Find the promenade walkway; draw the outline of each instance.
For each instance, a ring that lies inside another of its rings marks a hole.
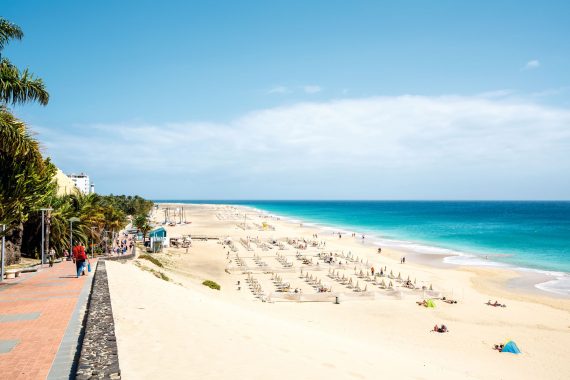
[[[91,286],[93,273],[76,279],[75,266],[70,260],[56,264],[51,268],[46,267],[37,273],[24,274],[22,280],[0,283],[0,379],[68,379],[72,371],[73,361],[76,351],[85,309]],[[92,268],[95,268],[95,260],[91,260]]]

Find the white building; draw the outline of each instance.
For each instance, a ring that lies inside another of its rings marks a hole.
[[[68,174],[68,177],[74,182],[75,186],[79,189],[81,193],[85,194],[89,194],[90,192],[90,181],[89,176],[83,173],[79,174]]]

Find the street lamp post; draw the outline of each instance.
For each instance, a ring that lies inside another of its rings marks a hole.
[[[92,227],[90,228],[91,230],[91,256],[92,260],[94,256],[94,251],[93,247],[94,243],[94,237],[93,230],[97,227]]]
[[[0,255],[1,256],[0,273],[0,282],[2,282],[4,278],[5,257],[5,231],[6,227],[3,223],[2,226],[2,239]]]
[[[73,234],[73,222],[78,222],[80,219],[76,217],[71,217],[70,219],[69,217],[70,225],[70,257],[74,256],[73,255],[73,242],[72,238]]]
[[[41,250],[41,265],[42,269],[45,262],[45,214],[44,216],[45,211],[51,211],[54,209],[50,208],[41,208],[42,218],[41,229],[42,227],[41,236],[41,245],[42,243]]]

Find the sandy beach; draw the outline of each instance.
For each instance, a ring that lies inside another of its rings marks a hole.
[[[339,235],[273,217],[237,206],[219,205],[184,205],[186,219],[192,223],[165,227],[169,238],[192,235],[192,244],[188,249],[171,247],[152,255],[161,262],[162,268],[143,258],[126,263],[108,262],[107,266],[122,374],[125,379],[256,379],[269,377],[275,379],[375,379],[379,378],[450,379],[567,379],[570,372],[568,352],[570,345],[570,300],[516,286],[519,274],[511,270],[430,264],[439,258],[417,258],[409,255],[405,264],[400,263],[403,252],[386,248],[379,254],[374,246],[363,243],[360,235]],[[492,346],[513,339],[523,354],[498,353]],[[435,299],[436,308],[426,308],[415,303],[427,298]],[[219,292],[202,285],[203,280],[212,280],[221,285]],[[434,325],[444,323],[450,330],[446,333],[433,332]],[[156,224],[165,220],[160,208],[153,216]],[[503,302],[507,307],[486,306],[488,300]],[[382,267],[383,277],[371,276],[371,266],[378,274]],[[456,304],[444,303],[442,297],[457,300]],[[332,254],[334,262],[328,263],[325,257]],[[180,206],[161,204],[172,209]]]

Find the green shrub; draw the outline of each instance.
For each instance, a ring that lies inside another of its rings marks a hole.
[[[152,256],[147,254],[144,254],[139,256],[140,259],[144,259],[149,261],[159,267],[163,267],[163,265],[159,260]]]
[[[167,275],[162,272],[156,271],[152,270],[154,271],[152,271],[155,276],[161,279],[166,281],[170,281],[170,279]]]
[[[221,289],[220,285],[213,281],[209,280],[205,280],[202,284],[212,289],[219,290]]]

